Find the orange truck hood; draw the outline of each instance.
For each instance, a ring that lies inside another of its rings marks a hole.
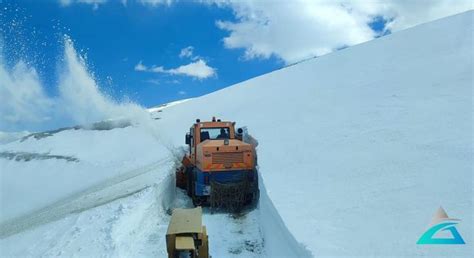
[[[229,143],[226,145],[224,144],[225,140],[207,140],[201,143],[197,147],[197,161],[201,160],[201,162],[197,162],[197,167],[202,171],[214,171],[237,170],[243,170],[241,169],[249,170],[254,168],[254,147],[250,144],[234,139],[228,139]]]

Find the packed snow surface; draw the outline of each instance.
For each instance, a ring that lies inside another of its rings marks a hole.
[[[205,213],[204,222],[209,228],[211,254],[216,257],[247,256],[287,257],[296,256],[343,256],[378,257],[382,256],[465,257],[472,255],[473,203],[472,121],[473,111],[473,10],[465,13],[422,25],[264,75],[211,94],[166,108],[150,122],[105,131],[85,130],[66,130],[42,139],[29,138],[0,146],[0,152],[45,153],[77,157],[78,163],[55,159],[22,161],[0,158],[2,184],[1,199],[0,249],[3,255],[124,256],[163,256],[165,250],[163,237],[169,217],[166,211],[177,205],[181,207],[189,202],[182,192],[173,190],[172,174],[176,158],[182,151],[184,135],[196,118],[209,119],[213,116],[245,125],[258,141],[258,159],[262,193],[259,206],[242,217]],[[466,245],[417,245],[416,241],[428,227],[432,216],[441,205],[450,217],[462,219],[456,227],[465,241]],[[28,214],[38,209],[47,215],[41,221]],[[48,215],[57,210],[68,211],[54,218]]]

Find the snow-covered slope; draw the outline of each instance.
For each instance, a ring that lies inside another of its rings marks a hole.
[[[175,101],[168,103],[153,107],[147,109],[151,113],[158,113],[167,108],[183,103],[190,100],[191,99],[183,99],[181,100]]]
[[[172,170],[172,160],[184,142],[184,134],[196,118],[207,119],[213,116],[236,121],[241,126],[245,125],[258,141],[259,170],[262,181],[262,197],[257,212],[259,217],[254,224],[247,225],[244,231],[257,226],[264,240],[264,253],[269,257],[288,256],[428,256],[468,257],[472,253],[473,203],[472,157],[473,73],[473,12],[471,11],[400,32],[261,76],[214,93],[169,107],[152,122],[100,132],[83,130],[64,131],[47,138],[15,142],[0,146],[0,151],[45,153],[77,157],[79,162],[52,159],[24,161],[0,159],[2,182],[2,220],[15,218],[19,214],[28,214],[32,207],[19,207],[23,201],[37,208],[88,189],[87,186],[109,182],[116,175],[127,175],[133,171],[162,160],[167,163],[141,171],[157,173],[155,184],[162,182]],[[457,227],[467,244],[460,246],[419,246],[416,241],[427,228],[433,214],[442,205],[450,216],[461,219]],[[0,246],[10,246],[19,241],[25,246],[37,236],[55,229],[59,230],[69,217],[64,220],[19,234],[6,237],[0,241]],[[44,247],[37,246],[28,250],[9,248],[8,254],[48,254]],[[225,226],[226,221],[220,224],[217,217],[205,217],[210,227]],[[116,234],[123,238],[115,243],[125,243],[127,235],[134,236],[128,227]],[[77,255],[88,246],[83,240],[81,246],[60,255]],[[209,231],[212,252],[212,240],[225,243],[217,233]],[[118,217],[102,209],[99,216]],[[115,253],[100,249],[100,254],[111,255]],[[215,249],[224,257],[226,250]],[[129,206],[137,205],[133,196]],[[61,248],[54,246],[51,250],[59,252]],[[147,186],[141,180],[136,185]],[[4,214],[6,207],[13,209]]]
[[[29,134],[31,133],[27,131],[17,132],[9,133],[11,132],[4,132],[0,131],[0,144],[4,144],[15,141]]]
[[[473,11],[426,24],[259,77],[168,109],[158,123],[161,129],[175,145],[181,144],[183,136],[175,131],[186,131],[192,119],[216,117],[235,120],[247,126],[258,140],[259,167],[268,195],[286,226],[298,242],[305,246],[314,255],[406,255],[466,255],[472,252],[472,182],[473,50]],[[458,226],[468,245],[456,247],[441,247],[417,246],[416,241],[427,227],[431,217],[439,206],[443,206],[451,216],[464,220]],[[273,251],[272,229],[266,228],[265,242]]]
[[[70,129],[42,138],[29,137],[21,141],[14,142],[0,147],[0,165],[2,176],[2,190],[0,195],[2,202],[1,222],[33,211],[70,196],[109,179],[119,176],[126,178],[132,177],[141,172],[140,168],[162,166],[173,161],[167,148],[160,144],[153,133],[146,127],[129,126],[125,128],[118,128],[111,130],[100,130]],[[138,155],[130,155],[134,152]]]

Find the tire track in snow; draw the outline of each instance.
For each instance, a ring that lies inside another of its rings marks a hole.
[[[54,256],[77,257],[166,257],[165,235],[169,218],[167,211],[174,197],[174,177],[168,176],[159,182],[127,197],[110,202],[106,204],[77,213],[70,214],[64,218],[0,240],[0,247],[3,256],[36,257],[49,257]]]
[[[0,240],[9,236],[40,225],[63,218],[72,213],[77,213],[129,196],[142,190],[161,180],[168,175],[171,170],[169,167],[173,165],[173,161],[172,157],[168,157],[141,168],[129,171],[72,196],[62,200],[42,209],[17,218],[6,221],[0,224]]]

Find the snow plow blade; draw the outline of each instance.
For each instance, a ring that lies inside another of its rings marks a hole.
[[[176,176],[176,187],[187,190],[186,189],[186,187],[187,177],[185,171],[186,168],[183,166],[182,166],[177,169],[175,174]]]
[[[259,192],[257,184],[245,180],[245,181],[234,183],[220,183],[216,181],[211,181],[211,191],[209,199],[209,204],[212,209],[227,210],[233,212],[240,212],[245,206],[250,205],[254,205],[258,202],[259,196]]]

